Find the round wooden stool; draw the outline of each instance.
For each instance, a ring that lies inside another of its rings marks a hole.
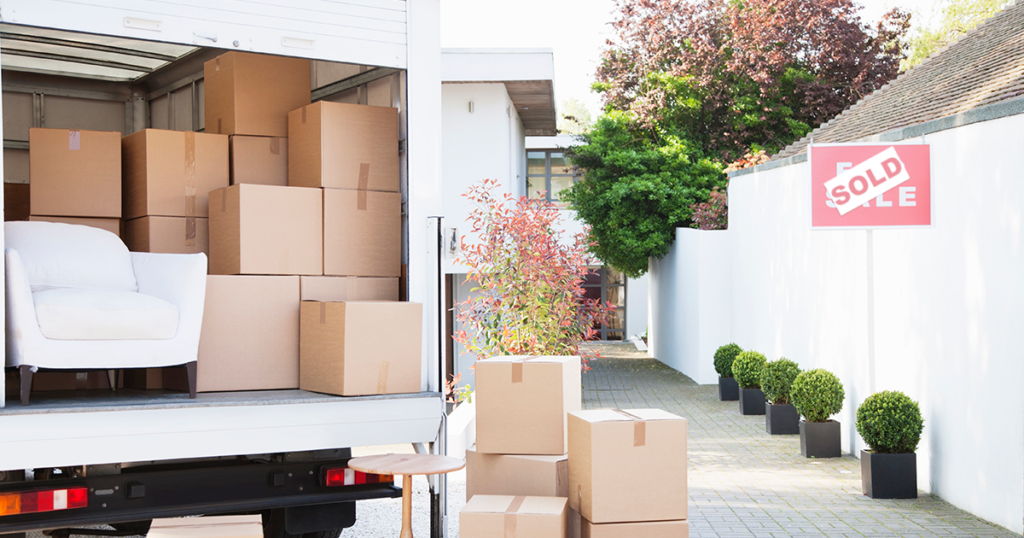
[[[465,460],[446,456],[427,454],[387,454],[353,458],[348,461],[348,467],[356,471],[373,474],[392,475],[403,475],[402,527],[400,538],[413,538],[411,521],[412,475],[427,475],[444,474],[465,468]]]

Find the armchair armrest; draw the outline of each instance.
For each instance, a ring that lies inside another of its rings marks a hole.
[[[44,339],[38,325],[31,288],[20,256],[16,250],[7,247],[5,251],[6,285],[6,366],[20,366],[24,361],[26,351],[39,343]]]
[[[198,346],[205,302],[207,259],[205,254],[166,254],[131,252],[131,258],[140,293],[160,298],[177,306],[179,310],[179,319],[178,332],[175,339],[184,339],[191,345]]]

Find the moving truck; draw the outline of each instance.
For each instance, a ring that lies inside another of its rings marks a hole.
[[[343,397],[293,390],[200,393],[196,399],[161,392],[142,398],[126,398],[116,391],[75,398],[43,398],[24,407],[9,396],[0,412],[0,535],[107,524],[124,534],[144,533],[153,518],[213,514],[263,514],[267,537],[335,537],[356,520],[356,501],[402,495],[387,477],[365,476],[343,470],[352,448],[412,443],[417,450],[444,454],[445,420],[440,261],[440,145],[439,0],[297,0],[274,2],[251,0],[0,0],[4,187],[28,182],[28,130],[34,127],[122,132],[123,137],[147,128],[206,132],[204,102],[204,64],[230,50],[310,60],[311,100],[388,106],[398,109],[402,235],[401,244],[405,300],[423,304],[421,391],[408,394]],[[432,536],[444,535],[445,480],[441,476],[431,481]],[[12,212],[17,201],[9,193],[4,213]]]

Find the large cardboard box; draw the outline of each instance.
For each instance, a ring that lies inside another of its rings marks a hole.
[[[575,526],[571,520],[572,516],[570,512],[569,538],[634,538],[638,537],[649,538],[689,538],[689,523],[685,520],[595,524],[584,519]],[[574,526],[579,529],[577,533],[573,533]]]
[[[32,128],[29,135],[30,167],[30,206],[32,215],[45,216],[119,218],[122,210],[121,193],[121,133],[117,132]]]
[[[395,193],[330,189],[324,189],[324,275],[386,277],[399,277],[401,273],[401,194]]]
[[[210,220],[210,274],[319,275],[323,275],[323,235],[322,190],[300,188],[242,184],[210,192],[211,213]]]
[[[4,184],[3,204],[4,208],[4,221],[22,221],[29,220],[30,210],[30,188],[29,184],[14,183],[5,183]]]
[[[650,521],[682,520],[687,518],[687,420],[659,409],[639,409],[635,410],[592,410],[571,412],[568,416],[569,440],[569,497],[571,507],[592,523],[616,523]],[[652,480],[644,477],[657,476]]]
[[[121,236],[121,223],[120,219],[112,218],[93,218],[63,217],[32,216],[27,220],[34,221],[42,221],[76,225],[89,226],[105,230]]]
[[[147,216],[192,217],[209,217],[208,192],[229,186],[228,153],[228,137],[214,134],[151,129],[146,129],[122,138],[123,215],[126,220]]]
[[[222,516],[205,516],[197,518],[166,518],[153,520],[148,534],[148,538],[263,538],[263,528],[261,515]]]
[[[398,111],[394,108],[319,101],[288,113],[289,147],[289,184],[295,186],[392,192],[399,192]]]
[[[421,390],[422,305],[417,303],[380,301],[333,302],[314,301],[302,301],[300,328],[300,388],[304,390],[347,396],[379,394],[413,393]]]
[[[460,513],[459,538],[564,538],[566,534],[567,510],[566,499],[554,497],[475,495],[465,506]]]
[[[326,301],[330,302],[347,301],[399,301],[398,278],[357,277],[353,276],[342,277],[332,276],[301,276],[300,281],[300,287],[301,301]]]
[[[180,253],[186,254],[203,252],[209,255],[209,218],[148,216],[124,222],[124,241],[131,252]]]
[[[198,359],[197,390],[201,392],[282,389],[297,389],[299,378],[298,344],[299,336],[299,280],[297,276],[208,276],[205,305]]]
[[[254,184],[288,186],[288,139],[283,137],[264,137],[233,135],[230,139],[230,164],[231,184]]]
[[[281,137],[288,137],[288,112],[310,104],[311,94],[310,61],[303,59],[232,51],[206,62],[204,66],[205,132],[218,134]]]
[[[485,454],[469,449],[466,453],[466,498],[470,499],[479,494],[492,495],[517,495],[551,497],[568,497],[568,460],[566,455],[554,456],[510,455]]]
[[[579,356],[514,356],[510,357],[496,357],[476,362],[475,367],[476,389],[474,396],[477,412],[477,452],[487,454],[561,455],[567,453],[566,413],[581,410],[581,365]]]

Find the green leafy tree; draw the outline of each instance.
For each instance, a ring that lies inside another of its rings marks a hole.
[[[767,361],[764,355],[755,351],[745,351],[738,354],[735,359],[732,366],[735,378],[740,388],[749,389],[761,388],[760,383],[762,373]]]
[[[909,41],[910,54],[901,64],[901,69],[906,70],[919,64],[935,52],[953,43],[986,19],[994,15],[1010,4],[1013,0],[941,0],[933,6],[933,14],[941,9],[940,24],[936,27],[920,26],[915,29]]]
[[[577,135],[582,134],[590,130],[593,126],[593,120],[590,112],[584,103],[575,98],[570,98],[562,101],[559,111],[557,123],[557,129],[559,133]]]
[[[792,383],[800,372],[799,366],[794,362],[783,357],[775,361],[768,362],[761,373],[761,387],[768,401],[775,405],[783,405],[790,404],[790,394]]]
[[[720,376],[724,378],[729,378],[733,377],[732,365],[735,359],[743,350],[736,343],[732,343],[718,347],[714,355],[714,365],[715,369]]]
[[[883,391],[870,396],[857,408],[856,419],[856,429],[874,453],[915,453],[923,431],[924,423],[918,403],[900,391]]]

